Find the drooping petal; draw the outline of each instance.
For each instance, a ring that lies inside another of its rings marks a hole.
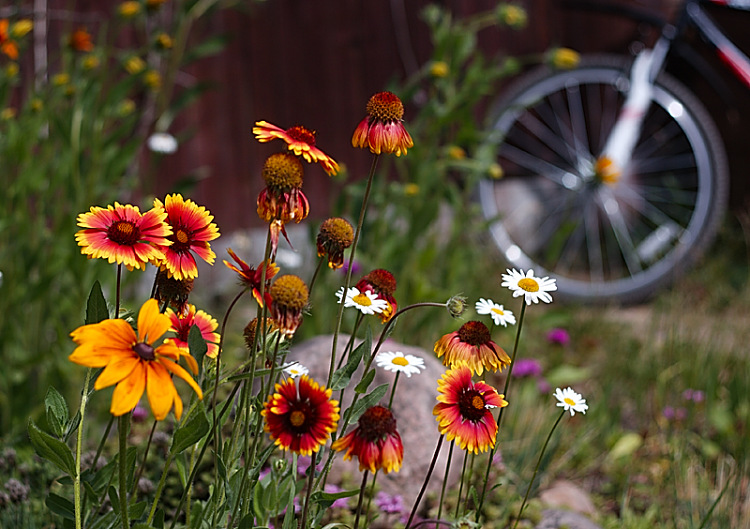
[[[132,371],[129,376],[118,383],[113,392],[110,411],[114,416],[119,416],[129,412],[134,409],[144,392],[146,383],[145,366],[140,361]]]

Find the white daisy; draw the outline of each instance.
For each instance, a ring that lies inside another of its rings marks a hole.
[[[354,307],[361,311],[364,314],[369,315],[383,312],[388,306],[388,301],[378,298],[376,294],[370,291],[361,292],[355,287],[350,287],[347,292],[346,298],[344,302],[345,308]],[[342,286],[336,294],[340,303],[343,296],[343,288]]]
[[[552,303],[552,298],[549,292],[557,290],[556,280],[548,277],[540,278],[534,276],[534,272],[530,268],[524,276],[523,271],[517,271],[514,269],[507,269],[508,274],[503,274],[501,286],[509,288],[513,293],[513,297],[525,296],[525,301],[527,305],[541,301],[548,303]]]
[[[291,362],[286,364],[282,368],[291,378],[295,378],[299,376],[309,374],[309,369],[298,362]]]
[[[501,325],[505,326],[516,323],[515,317],[510,310],[504,309],[503,305],[498,304],[489,299],[480,298],[478,302],[475,303],[475,308],[478,314],[482,315],[489,314],[492,318],[495,325]]]
[[[588,407],[585,399],[583,399],[581,395],[575,392],[572,388],[569,387],[563,390],[557,388],[554,394],[558,401],[557,406],[559,407],[563,407],[565,411],[570,411],[572,417],[577,412],[585,414]]]
[[[378,366],[383,368],[388,371],[395,372],[401,372],[405,374],[409,377],[413,374],[419,374],[421,370],[425,369],[424,359],[410,354],[403,355],[405,353],[398,351],[396,352],[379,352],[375,359]]]

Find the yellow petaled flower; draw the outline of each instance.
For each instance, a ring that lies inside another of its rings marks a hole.
[[[434,61],[430,66],[430,74],[434,77],[441,78],[447,76],[449,72],[449,66],[446,62],[442,61]]]
[[[30,101],[30,109],[35,112],[37,112],[41,111],[44,107],[43,101],[39,98],[35,98]]]
[[[160,73],[155,70],[148,70],[144,75],[144,82],[150,89],[154,90],[158,90],[161,86],[162,82]]]
[[[57,73],[52,78],[52,84],[55,86],[64,86],[70,83],[70,78],[69,74],[65,73]]]
[[[337,269],[343,267],[344,250],[350,247],[353,242],[354,230],[351,224],[346,219],[336,217],[328,219],[322,223],[317,238],[317,254],[319,257],[328,256],[328,266],[333,269]]]
[[[123,66],[130,74],[135,75],[140,73],[146,68],[146,64],[140,57],[136,56],[131,56],[124,62]]]
[[[469,367],[471,371],[481,375],[485,369],[492,371],[501,370],[510,365],[511,360],[503,349],[491,340],[491,334],[486,325],[477,321],[466,322],[458,331],[444,335],[434,344],[434,350],[439,358],[445,356],[443,364],[452,368],[463,365]]]
[[[15,78],[19,72],[19,68],[18,63],[12,62],[11,62],[5,67],[5,72],[8,78]]]
[[[15,108],[11,107],[5,107],[0,113],[0,119],[4,121],[14,119],[17,113]]]
[[[488,173],[491,178],[496,179],[500,179],[504,176],[504,172],[501,166],[497,163],[492,163],[488,169]]]
[[[91,207],[89,212],[80,214],[77,219],[78,226],[84,229],[77,232],[75,238],[83,254],[93,258],[105,258],[110,263],[124,264],[129,270],[145,268],[147,261],[155,264],[164,257],[165,248],[172,244],[167,238],[173,231],[165,222],[166,214],[162,207],[156,207],[141,215],[138,206],[120,204],[116,202],[114,206],[109,206],[105,209],[98,207]]]
[[[439,425],[439,431],[449,441],[455,440],[461,449],[476,454],[487,451],[495,446],[498,426],[492,413],[492,408],[508,406],[508,402],[491,386],[482,381],[472,382],[472,373],[468,367],[462,366],[445,372],[438,382],[438,402],[432,410]]]
[[[415,196],[419,194],[420,189],[419,185],[418,185],[414,183],[409,183],[404,186],[404,194],[407,196]]]
[[[403,444],[396,427],[396,420],[389,408],[377,405],[366,410],[359,419],[357,428],[334,442],[330,448],[337,451],[345,451],[344,460],[351,459],[353,455],[358,457],[360,471],[368,470],[373,473],[381,469],[387,474],[392,471],[399,472],[403,459]]]
[[[407,149],[413,147],[413,141],[403,124],[404,106],[400,99],[394,94],[390,92],[380,92],[372,96],[366,106],[367,115],[356,128],[352,138],[352,146],[362,148],[369,148],[374,154],[393,153],[399,156],[407,153]]]
[[[275,385],[275,393],[269,397],[261,413],[265,420],[265,428],[277,446],[284,450],[288,450],[301,455],[310,455],[324,445],[337,427],[340,409],[337,401],[331,399],[332,390],[323,388],[305,374],[297,378],[290,378],[283,382]]]
[[[571,69],[576,67],[580,61],[580,54],[574,50],[562,47],[553,49],[549,54],[548,57],[549,62],[555,67],[561,69]]]
[[[27,34],[33,29],[33,22],[28,19],[22,19],[14,23],[10,31],[11,36],[16,39],[23,38]]]
[[[99,59],[96,55],[92,54],[87,54],[82,60],[82,65],[85,70],[92,70],[98,67],[100,63]]]
[[[511,4],[503,4],[498,7],[497,12],[501,23],[515,29],[519,29],[525,27],[528,19],[527,14],[524,9],[519,6]]]
[[[12,60],[16,60],[18,57],[18,47],[14,40],[12,40],[9,31],[9,21],[6,19],[0,19],[0,51]]]
[[[173,41],[171,37],[166,33],[160,33],[156,38],[156,44],[159,48],[164,49],[171,49],[173,46]]]
[[[294,334],[301,323],[303,310],[307,307],[309,296],[309,291],[305,282],[296,275],[282,275],[270,287],[269,292],[272,299],[270,306],[271,316],[283,336],[289,338]]]
[[[268,142],[274,139],[280,139],[286,142],[288,149],[293,152],[297,156],[302,156],[308,163],[319,162],[328,175],[332,176],[338,173],[339,169],[338,163],[320,149],[316,147],[316,140],[315,133],[300,125],[296,125],[290,128],[285,130],[275,125],[265,121],[260,121],[255,123],[252,131],[258,141],[262,143]]]
[[[466,158],[466,151],[459,146],[451,145],[448,149],[448,156],[455,160],[462,160]]]
[[[166,197],[163,204],[159,199],[154,199],[154,206],[163,208],[167,215],[166,221],[172,229],[172,233],[169,238],[172,244],[166,249],[164,259],[161,264],[161,269],[168,271],[171,276],[177,280],[186,279],[194,279],[198,274],[197,263],[192,253],[196,254],[209,264],[214,264],[215,254],[211,249],[210,241],[214,240],[220,236],[217,225],[210,221],[214,218],[206,208],[198,205],[190,199],[183,199],[182,194],[173,194]]]
[[[183,404],[172,379],[172,374],[186,381],[202,400],[202,391],[187,371],[175,363],[181,356],[180,348],[168,342],[154,348],[155,343],[170,328],[171,322],[168,316],[159,312],[158,301],[149,298],[139,310],[136,333],[128,322],[120,319],[108,319],[96,324],[85,325],[73,331],[71,337],[78,346],[69,357],[72,362],[92,368],[104,368],[95,383],[94,388],[98,390],[117,384],[112,396],[110,412],[117,417],[135,409],[145,390],[154,416],[158,420],[163,420],[174,406],[175,417],[179,420],[182,414]]]
[[[141,4],[137,1],[125,1],[118,6],[118,11],[119,15],[125,18],[130,18],[134,16],[140,12],[141,8]]]

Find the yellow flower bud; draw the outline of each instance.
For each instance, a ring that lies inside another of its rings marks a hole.
[[[8,78],[15,78],[19,72],[19,68],[18,64],[14,62],[9,62],[5,69],[5,72]]]
[[[171,49],[173,46],[173,41],[171,37],[166,33],[160,33],[156,39],[156,44],[158,48],[165,49]]]
[[[418,185],[413,183],[409,183],[404,186],[404,194],[407,196],[414,196],[418,194],[420,189]]]
[[[135,75],[141,72],[146,68],[146,64],[140,57],[136,56],[131,56],[124,62],[124,67],[130,74]]]
[[[140,12],[141,8],[141,4],[136,1],[125,1],[118,6],[118,12],[122,17],[126,18],[130,18],[134,16]]]
[[[99,58],[96,55],[90,54],[84,57],[82,61],[82,65],[85,70],[91,70],[95,69],[99,66],[100,62]]]
[[[10,32],[11,36],[16,39],[19,39],[23,37],[31,31],[33,27],[33,22],[28,19],[22,19],[13,24]]]
[[[449,66],[446,62],[442,61],[436,61],[431,64],[430,69],[430,74],[434,77],[442,78],[448,75],[449,71]]]
[[[136,109],[136,105],[134,101],[130,99],[124,99],[119,105],[117,111],[118,115],[122,117],[128,116],[133,113]]]
[[[466,151],[459,146],[451,145],[448,149],[448,154],[451,159],[458,160],[462,160],[466,158]]]
[[[524,9],[519,6],[511,4],[500,5],[497,12],[501,23],[515,29],[519,29],[525,27],[527,23],[527,14]]]
[[[43,104],[42,100],[38,98],[35,98],[30,101],[30,109],[35,112],[40,112],[43,108]]]
[[[500,179],[504,176],[504,172],[501,166],[497,163],[494,163],[489,166],[488,171],[489,176],[494,179]]]
[[[51,80],[54,86],[62,86],[66,85],[70,82],[70,78],[69,74],[65,73],[58,73],[53,76]]]
[[[569,48],[562,47],[551,50],[548,56],[551,63],[554,67],[561,69],[571,69],[576,67],[580,61],[580,56],[578,52]]]
[[[16,109],[12,107],[5,107],[0,113],[0,120],[6,121],[14,119],[16,115]]]
[[[144,82],[147,86],[153,90],[158,90],[161,86],[161,77],[158,71],[154,70],[148,70],[144,75]]]

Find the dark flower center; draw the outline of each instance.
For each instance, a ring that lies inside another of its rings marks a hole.
[[[136,344],[133,348],[134,352],[143,360],[151,361],[155,360],[155,352],[154,348],[150,345],[144,342],[141,342]]]
[[[309,296],[309,291],[304,281],[296,275],[285,275],[278,278],[272,285],[269,292],[275,304],[282,310],[290,309],[300,311],[307,305]]]
[[[404,108],[400,99],[394,94],[390,92],[381,92],[372,96],[368,102],[366,108],[367,113],[375,120],[383,122],[401,121],[404,113]]]
[[[297,435],[308,433],[313,425],[315,424],[315,411],[308,401],[291,403],[294,409],[289,413],[288,418],[289,429]]]
[[[296,141],[304,142],[311,146],[315,145],[315,131],[310,131],[304,127],[299,125],[296,125],[286,130],[286,134]]]
[[[459,329],[458,334],[459,339],[464,343],[474,346],[478,346],[487,344],[491,342],[491,335],[489,330],[486,325],[481,322],[475,321],[469,321]]]
[[[484,398],[481,393],[473,389],[466,389],[461,394],[458,399],[459,410],[462,418],[474,422],[478,422],[486,415],[486,410]]]
[[[121,245],[132,246],[139,240],[140,232],[136,225],[129,221],[121,220],[113,223],[107,230],[107,237],[114,242]]]
[[[370,408],[362,414],[359,420],[359,435],[370,442],[375,442],[388,435],[393,435],[396,431],[396,420],[392,413],[388,408],[378,405]]]
[[[290,190],[293,189],[301,189],[303,181],[303,165],[296,156],[288,153],[277,153],[268,157],[265,162],[262,172],[263,179],[269,187],[276,189]]]
[[[392,273],[384,269],[377,269],[372,271],[363,278],[369,282],[377,293],[387,296],[392,296],[397,288],[396,280]]]
[[[329,244],[342,249],[348,248],[352,244],[354,232],[351,224],[343,218],[334,217],[328,219],[321,224],[318,240],[321,244]]]
[[[189,235],[183,229],[179,229],[175,232],[174,236],[177,242],[184,244],[188,243],[190,239]]]

